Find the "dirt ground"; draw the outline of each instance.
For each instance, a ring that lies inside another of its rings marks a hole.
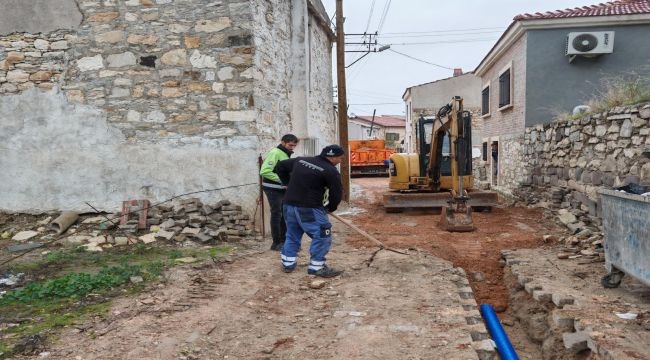
[[[540,209],[517,207],[496,207],[490,212],[474,212],[474,220],[477,230],[470,233],[448,233],[437,228],[438,214],[430,211],[408,211],[401,213],[384,213],[380,196],[385,190],[387,178],[354,178],[350,206],[339,210],[338,214],[392,248],[408,250],[409,256],[383,250],[378,252],[376,245],[333,218],[335,241],[327,263],[346,270],[342,276],[322,281],[306,274],[308,240],[304,243],[297,271],[290,274],[281,273],[278,253],[267,250],[270,240],[253,240],[240,244],[240,250],[218,264],[197,264],[174,268],[167,274],[164,282],[137,296],[117,299],[108,316],[67,328],[48,337],[48,346],[33,358],[71,359],[294,359],[303,358],[338,359],[477,359],[477,339],[472,339],[482,325],[468,325],[467,319],[477,315],[476,304],[490,303],[497,311],[521,359],[601,359],[590,355],[562,355],[562,345],[554,342],[555,349],[543,349],[540,339],[532,339],[523,319],[535,319],[534,306],[512,306],[509,299],[526,297],[515,277],[505,270],[501,250],[523,249],[520,256],[534,259],[542,253],[554,262],[557,243],[544,243],[544,235],[566,236],[565,229],[557,225],[553,216]],[[596,278],[605,272],[601,264],[581,264],[564,262],[562,272],[579,275],[557,278],[570,288],[576,276]],[[627,299],[630,287],[617,290],[613,304],[642,302],[641,315],[646,310],[650,296],[645,287],[632,283],[636,298]],[[597,306],[603,306],[607,297],[598,286],[576,285],[576,295],[602,300]],[[642,353],[650,347],[643,345],[634,359],[647,359]],[[473,292],[470,302],[458,294]],[[592,296],[588,291],[601,291]],[[637,332],[650,330],[638,327]],[[547,269],[534,268],[540,273]]]
[[[543,235],[561,236],[566,231],[556,225],[555,221],[540,209],[496,207],[488,212],[474,212],[472,217],[477,231],[469,233],[451,233],[437,228],[439,213],[434,210],[410,210],[400,213],[385,213],[382,203],[382,195],[386,190],[387,178],[354,178],[351,192],[358,191],[364,194],[353,194],[352,208],[357,207],[366,210],[357,214],[352,218],[354,223],[389,246],[397,248],[418,248],[449,261],[466,271],[478,304],[490,303],[498,313],[507,310],[508,292],[503,280],[503,266],[500,253],[501,249],[524,248],[533,248],[544,246]],[[351,244],[367,242],[361,236],[354,236],[348,240]]]

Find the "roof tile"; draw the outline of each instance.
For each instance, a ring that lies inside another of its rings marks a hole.
[[[513,20],[518,21],[545,19],[565,18],[586,17],[599,16],[620,15],[643,14],[650,14],[650,0],[620,0],[586,6],[570,9],[550,11],[543,13],[538,12],[534,14],[525,13],[516,16]]]
[[[375,124],[386,127],[405,127],[405,121],[404,117],[400,116],[388,116],[384,115],[382,116],[375,116],[374,121]],[[371,116],[354,116],[349,119],[363,121],[368,123],[372,123],[373,117]]]

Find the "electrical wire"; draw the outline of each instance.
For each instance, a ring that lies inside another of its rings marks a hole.
[[[393,52],[411,59],[414,60],[424,63],[438,67],[450,70],[453,70],[453,68],[437,64],[433,63],[423,60],[419,59],[414,57],[397,51],[392,49],[388,49],[388,50]]]
[[[496,38],[476,38],[474,39],[467,39],[449,40],[445,40],[430,42],[416,42],[394,43],[385,44],[385,45],[396,46],[422,45],[448,44],[451,43],[460,43],[481,42],[492,41],[492,42],[496,41]]]
[[[445,33],[431,34],[409,35],[390,35],[382,34],[382,39],[393,38],[418,38],[441,37],[447,37],[460,36],[471,35],[488,34],[497,33],[502,34],[502,29],[497,31],[478,31],[474,32],[454,33]]]
[[[364,33],[367,33],[369,28],[372,16],[374,10],[375,2],[377,0],[373,0],[371,6],[367,22],[366,27],[364,31]]]
[[[503,27],[490,27],[486,28],[473,28],[442,30],[423,31],[403,32],[391,32],[381,34],[383,35],[394,35],[415,34],[426,34],[443,33],[472,31],[485,30],[493,30],[501,32],[503,31]]]
[[[383,27],[383,26],[389,10],[391,2],[391,0],[388,0],[384,8],[378,28],[377,32],[379,33]]]
[[[352,89],[351,88],[350,93],[353,95],[361,96],[370,98],[383,99],[394,99],[394,97],[395,96],[384,93],[369,92],[364,90]]]
[[[397,103],[351,103],[348,105],[360,106],[377,105],[391,105],[404,104],[400,102]]]

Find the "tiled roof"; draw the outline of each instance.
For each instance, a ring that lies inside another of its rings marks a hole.
[[[389,116],[383,115],[385,116],[375,116],[374,123],[380,126],[389,127],[405,127],[405,121],[404,117],[398,116]],[[372,121],[372,116],[354,116],[349,118],[351,120],[355,120],[367,122],[369,125]]]
[[[524,14],[518,15],[512,20],[517,21],[522,20],[545,19],[567,18],[600,16],[621,15],[644,14],[650,14],[650,0],[620,0],[586,6],[570,9],[550,11],[544,13]]]

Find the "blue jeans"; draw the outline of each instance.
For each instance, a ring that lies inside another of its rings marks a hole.
[[[285,242],[286,227],[283,215],[283,208],[282,208],[285,191],[272,189],[263,188],[264,193],[265,193],[270,206],[270,226],[272,238],[274,244],[279,244]]]
[[[331,233],[331,225],[325,208],[310,208],[298,207],[285,204],[283,207],[285,220],[287,228],[285,243],[281,253],[282,266],[287,269],[294,269],[297,264],[297,258],[301,245],[301,239],[303,234],[307,234],[311,239],[309,269],[316,271],[320,270],[325,264],[326,256],[330,249],[332,240]]]

